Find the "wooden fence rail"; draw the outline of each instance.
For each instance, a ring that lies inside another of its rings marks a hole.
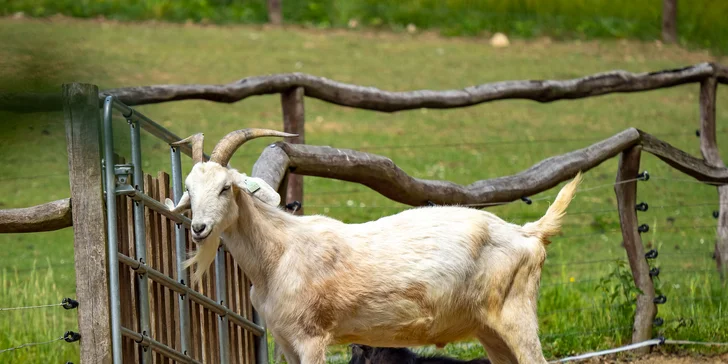
[[[577,99],[613,93],[640,92],[676,86],[689,83],[699,83],[712,77],[719,83],[728,84],[728,67],[714,63],[700,63],[691,66],[654,72],[636,73],[619,70],[605,72],[568,80],[528,80],[506,81],[482,84],[455,90],[421,90],[401,92],[386,91],[377,88],[349,84],[302,73],[294,73],[249,77],[228,84],[212,85],[191,84],[185,85],[156,85],[118,88],[102,90],[100,94],[100,105],[106,96],[115,96],[126,105],[134,106],[184,100],[205,100],[224,103],[233,103],[254,96],[284,93],[296,88],[302,88],[305,96],[311,97],[338,105],[384,112],[392,112],[422,108],[460,108],[498,100],[513,99],[525,99],[540,102],[549,102],[566,99]],[[5,93],[0,95],[0,110],[23,112],[57,111],[61,109],[61,96],[56,94]]]
[[[401,92],[386,91],[375,88],[343,83],[302,73],[280,74],[247,78],[224,85],[161,85],[119,88],[102,91],[102,95],[114,95],[128,105],[140,105],[173,101],[195,99],[231,103],[253,96],[282,93],[294,88],[303,88],[305,96],[344,106],[386,112],[392,112],[422,108],[435,108],[440,109],[465,107],[497,100],[514,99],[526,99],[541,102],[549,102],[564,99],[576,99],[612,93],[638,92],[676,86],[682,84],[699,82],[711,77],[722,83],[728,83],[728,67],[712,63],[701,63],[692,66],[676,69],[644,73],[633,73],[619,70],[601,73],[570,80],[529,80],[488,83],[457,90],[434,91],[424,90]]]
[[[579,171],[587,171],[598,166],[603,162],[636,145],[640,145],[644,151],[653,154],[674,168],[704,183],[717,185],[728,183],[728,168],[713,166],[647,133],[634,128],[629,128],[611,137],[581,149],[543,160],[524,171],[514,175],[476,181],[466,186],[446,181],[418,179],[408,175],[387,157],[359,151],[321,146],[277,142],[265,148],[253,167],[252,175],[262,178],[275,188],[279,188],[289,172],[301,175],[331,178],[358,183],[367,186],[394,201],[413,206],[424,206],[433,203],[443,205],[466,205],[474,207],[483,207],[515,201],[547,190],[571,178]],[[1,210],[0,215],[6,218],[0,225],[0,233],[38,231],[33,229],[46,223],[56,228],[70,227],[65,215],[53,214],[58,206],[66,206],[70,204],[67,199],[26,209]],[[37,212],[30,219],[29,212]],[[23,220],[31,221],[25,226]]]
[[[302,175],[331,178],[362,184],[394,201],[413,206],[424,206],[433,203],[443,205],[467,205],[473,207],[484,207],[512,202],[547,190],[571,178],[579,171],[587,171],[598,166],[603,162],[636,145],[640,145],[644,151],[653,154],[674,168],[702,182],[709,184],[728,184],[728,168],[713,166],[647,133],[634,128],[630,128],[611,137],[581,149],[543,160],[526,170],[514,175],[476,181],[466,186],[446,181],[418,179],[410,176],[387,157],[353,150],[328,147],[277,142],[265,148],[253,167],[252,175],[263,179],[277,190],[289,172]],[[35,226],[51,226],[57,229],[72,226],[64,215],[53,214],[58,206],[68,206],[70,200],[66,199],[26,209],[0,210],[0,216],[5,217],[0,225],[0,233],[40,231]],[[30,211],[38,213],[29,217]],[[23,220],[32,221],[23,225]]]

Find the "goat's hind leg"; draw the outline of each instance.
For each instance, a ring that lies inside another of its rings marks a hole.
[[[478,333],[478,337],[488,353],[493,363],[547,363],[543,355],[538,335],[537,319],[535,314],[527,313],[528,309],[522,310],[510,310],[502,312],[499,318],[490,323]]]
[[[488,329],[484,329],[479,332],[477,336],[480,342],[483,346],[487,354],[489,360],[494,364],[517,364],[518,362],[514,353],[510,349],[504,340],[494,331]]]

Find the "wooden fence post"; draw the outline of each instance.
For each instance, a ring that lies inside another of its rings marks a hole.
[[[700,117],[701,121],[700,130],[700,146],[701,152],[706,164],[718,168],[724,168],[725,166],[718,149],[716,137],[716,103],[717,79],[712,77],[706,79],[701,82],[700,95]],[[718,186],[719,202],[719,216],[715,249],[715,255],[717,268],[724,283],[728,269],[728,185]]]
[[[79,332],[81,336],[80,345],[80,360],[82,364],[97,363],[112,363],[112,351],[107,269],[108,265],[106,223],[102,178],[102,172],[100,142],[100,116],[98,87],[94,85],[74,83],[63,85],[63,106],[66,134],[73,224],[76,280],[76,294],[79,302],[78,315]]]
[[[677,43],[677,0],[663,0],[662,25],[662,38],[663,42],[668,43]]]
[[[283,20],[281,5],[281,0],[267,0],[268,18],[269,23],[273,25],[281,25]]]
[[[297,144],[305,144],[305,137],[304,135],[305,129],[304,94],[304,90],[301,86],[287,90],[281,94],[281,99],[284,123],[284,132],[293,133],[300,135],[298,137],[286,138],[286,142]],[[286,195],[281,199],[289,203],[297,200],[303,205],[303,176],[293,173],[288,173]],[[303,215],[303,206],[294,213],[297,215]]]
[[[304,134],[305,128],[304,87],[295,87],[281,93],[281,99],[284,127],[284,131],[290,133],[298,134],[299,137],[285,138],[286,142],[298,144],[305,144],[305,138]],[[303,176],[286,171],[284,179],[278,189],[279,194],[281,194],[283,204],[299,201],[302,205],[292,213],[299,215],[303,215]],[[283,352],[279,345],[274,345],[274,357],[275,361],[281,361],[283,357]]]
[[[636,199],[637,183],[634,179],[638,174],[641,152],[641,146],[634,146],[621,153],[615,187],[623,239],[633,277],[636,287],[642,291],[637,300],[633,327],[632,344],[652,339],[652,326],[657,310],[654,300],[655,292],[652,279],[649,273],[650,269],[645,257],[644,249],[638,227],[638,222],[636,210]],[[642,354],[647,353],[650,347],[644,347],[636,351]]]

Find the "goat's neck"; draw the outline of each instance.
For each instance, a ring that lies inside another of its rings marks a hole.
[[[297,223],[295,216],[289,214],[274,207],[269,206],[241,191],[236,198],[239,216],[235,224],[226,230],[223,234],[226,247],[231,253],[233,257],[256,288],[257,293],[267,291],[267,285],[273,272],[279,264],[281,257],[287,247],[288,227]]]

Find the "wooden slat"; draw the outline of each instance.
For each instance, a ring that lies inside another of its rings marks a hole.
[[[132,295],[131,286],[131,273],[127,266],[119,265],[119,287],[120,309],[121,321],[122,327],[130,328],[133,324],[131,320],[134,307],[130,305]],[[125,254],[127,253],[129,240],[126,235],[127,231],[126,210],[126,197],[120,196],[116,198],[117,212],[117,223],[118,251]],[[133,360],[134,352],[134,345],[133,341],[126,337],[122,337],[122,356],[126,362]]]
[[[225,298],[228,308],[234,312],[236,312],[233,297],[235,296],[232,275],[232,269],[230,265],[228,253],[226,251],[223,255],[225,263],[225,288],[227,296]],[[236,364],[238,363],[236,347],[234,336],[234,326],[229,320],[227,324],[228,328],[228,338],[230,349],[229,359],[231,364]]]
[[[252,303],[250,300],[249,292],[252,285],[251,281],[246,277],[244,277],[244,285],[245,289],[244,294],[245,299],[246,317],[253,319],[253,308]],[[256,338],[252,332],[246,330],[245,334],[247,338],[248,344],[246,348],[249,362],[254,363],[256,362],[255,343]],[[239,271],[242,277],[243,275],[242,268],[239,268]]]
[[[226,252],[227,260],[227,267],[229,271],[228,280],[230,287],[228,290],[230,306],[233,311],[245,317],[243,313],[240,309],[239,286],[236,274],[237,265],[236,265],[228,252]],[[241,338],[242,338],[239,332],[239,327],[231,322],[230,332],[231,334],[231,344],[234,348],[233,355],[239,363],[242,358]]]
[[[201,306],[192,300],[190,303],[191,321],[191,340],[195,358],[200,361],[204,361],[204,355],[202,337],[201,312]],[[189,230],[187,230],[187,251],[193,251],[195,248],[190,236]],[[191,287],[199,292],[199,282]]]
[[[209,349],[209,362],[219,362],[219,346],[217,324],[219,319],[218,315],[206,308],[206,325],[209,338],[207,342]],[[216,297],[215,286],[215,276],[216,274],[214,269],[210,269],[205,280],[206,291],[205,295],[212,298]]]
[[[245,314],[242,309],[240,292],[242,288],[240,284],[237,265],[229,252],[226,252],[227,263],[227,267],[229,271],[228,276],[228,282],[230,286],[228,291],[230,296],[229,301],[233,310],[245,318]],[[241,364],[246,363],[245,356],[244,338],[242,334],[242,329],[237,325],[231,322],[231,326],[230,330],[231,336],[231,344],[233,347],[234,357],[236,358],[236,362]]]
[[[160,284],[158,284],[157,298],[158,302],[158,320],[156,340],[169,346],[169,342],[166,338],[168,334],[167,330],[170,306],[170,302],[168,302],[166,288]],[[160,272],[169,274],[165,270],[165,250],[166,246],[163,234],[163,216],[155,211],[152,215],[154,219],[155,226],[154,237],[155,252],[156,256],[153,259],[156,263],[157,268]],[[158,178],[152,178],[153,194],[151,197],[158,201],[163,200],[160,196],[160,182]],[[160,363],[167,363],[170,358],[162,357]]]
[[[119,289],[121,320],[122,327],[131,328],[135,327],[133,322],[135,308],[132,304],[132,298],[134,295],[134,291],[132,287],[133,274],[127,266],[119,265]],[[127,202],[127,197],[120,195],[117,199],[117,221],[118,251],[124,254],[129,254],[130,237],[128,227],[130,223],[128,219]],[[135,361],[136,345],[131,338],[122,336],[122,356],[125,362],[131,361]],[[122,156],[115,155],[115,163],[122,164],[126,162]]]
[[[127,245],[128,256],[132,257],[136,256],[136,248],[134,242],[133,206],[133,200],[129,198],[125,198],[126,213],[126,234],[128,238]],[[130,305],[133,307],[131,320],[133,325],[130,328],[136,332],[140,332],[139,319],[139,301],[136,293],[138,292],[137,276],[134,272],[130,272],[129,278],[131,293],[132,291]],[[141,352],[142,348],[135,343],[134,356],[135,363],[141,363]]]
[[[177,338],[179,324],[177,320],[179,310],[177,296],[173,291],[166,287],[163,287],[163,296],[165,300],[165,317],[165,335],[163,343],[177,350],[181,349]],[[176,277],[175,267],[175,247],[173,235],[174,228],[172,222],[167,218],[160,214],[161,221],[162,253],[162,272],[171,277]],[[159,172],[157,177],[158,185],[158,201],[163,202],[165,198],[171,198],[170,180],[169,175],[163,172]],[[172,363],[172,359],[168,359],[167,363]]]
[[[156,239],[157,227],[155,223],[155,212],[149,208],[145,208],[144,212],[145,218],[146,244],[146,263],[156,269],[158,266],[155,260],[158,256],[156,253],[157,247]],[[149,289],[149,303],[150,331],[149,336],[158,341],[160,332],[158,312],[159,312],[159,293],[161,286],[157,282],[150,280],[148,285]],[[151,175],[144,173],[144,190],[150,197],[154,198],[155,190],[155,184]],[[152,360],[154,364],[161,364],[161,358],[159,353],[153,351]]]

